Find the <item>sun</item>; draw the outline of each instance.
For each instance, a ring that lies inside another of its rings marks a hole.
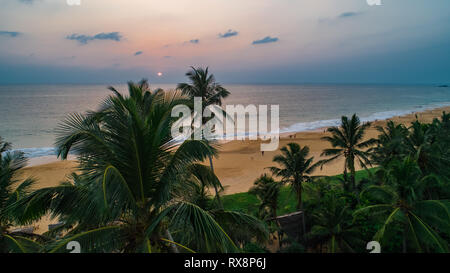
[[[159,77],[160,77],[164,74],[162,72],[158,72],[157,75]]]

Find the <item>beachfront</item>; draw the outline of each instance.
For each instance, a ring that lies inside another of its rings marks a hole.
[[[279,150],[272,152],[266,152],[262,155],[260,149],[260,145],[261,141],[235,140],[220,145],[219,152],[219,157],[213,159],[215,172],[225,189],[223,194],[230,194],[246,192],[253,186],[254,180],[264,173],[269,173],[268,167],[273,166],[272,158],[281,152]],[[77,162],[74,160],[61,160],[53,161],[54,159],[44,158],[44,164],[39,164],[39,160],[33,160],[34,166],[25,168],[21,174],[22,179],[29,176],[35,177],[37,181],[34,189],[56,186],[67,178],[68,175],[77,170]],[[310,154],[317,160],[323,159],[319,156],[325,148],[329,148],[329,143],[320,139],[324,136],[328,134],[325,127],[311,131],[291,133],[286,133],[281,135],[279,149],[288,143],[294,142],[303,146],[306,145],[310,147]],[[407,125],[416,120],[416,115],[419,121],[428,123],[442,115],[442,112],[450,112],[450,107],[443,107],[401,116],[394,117],[389,119],[397,123]],[[322,169],[318,168],[313,174],[331,176],[341,174],[343,170],[344,163],[343,159],[339,159],[323,167]],[[379,133],[375,127],[386,125],[387,120],[379,120],[373,122],[371,127],[367,131],[365,139],[378,137]],[[51,220],[46,216],[42,221],[37,224],[39,234],[48,230],[48,224],[58,222],[55,219]],[[357,164],[356,166],[358,170],[363,169]],[[204,164],[209,164],[206,160]]]

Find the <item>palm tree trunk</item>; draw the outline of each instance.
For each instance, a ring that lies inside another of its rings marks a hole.
[[[297,192],[297,211],[300,211],[302,208],[302,192],[300,188]]]
[[[298,191],[297,189],[297,201],[298,199],[297,207],[297,211],[302,211],[302,234],[303,240],[305,240],[306,230],[305,219],[304,215],[304,211],[302,210],[303,206],[302,197],[302,192],[301,181],[300,184]],[[300,239],[299,237],[298,239]]]
[[[344,188],[346,191],[348,183],[347,167],[346,165],[344,168],[343,176],[344,180]],[[345,165],[347,164],[346,162]]]
[[[349,166],[351,174],[351,179],[352,191],[355,191],[356,188],[355,173],[354,158],[351,158],[350,164]]]
[[[219,195],[218,190],[216,185],[214,185],[215,195],[218,202],[219,208],[223,209],[223,205],[221,199]],[[210,167],[213,174],[214,172],[214,170],[212,158],[211,156],[207,156],[209,157]]]

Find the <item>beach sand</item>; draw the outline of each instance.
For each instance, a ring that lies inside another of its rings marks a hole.
[[[229,194],[248,191],[255,179],[265,172],[268,172],[267,167],[274,166],[272,160],[275,155],[280,153],[279,150],[272,152],[266,152],[262,155],[260,149],[261,141],[257,140],[253,141],[245,140],[246,141],[235,140],[220,145],[219,150],[220,150],[219,157],[213,160],[214,170],[225,188],[225,194]],[[57,161],[25,168],[20,175],[24,177],[32,176],[38,180],[35,186],[37,188],[56,186],[68,176],[72,172],[76,170],[76,161],[72,160],[65,161]],[[312,131],[284,134],[280,136],[280,148],[291,142],[295,142],[303,146],[307,144],[310,148],[310,153],[316,160],[320,160],[320,154],[323,149],[330,147],[329,143],[320,139],[328,133],[325,133],[326,127]],[[430,122],[436,117],[440,117],[443,111],[450,112],[450,107],[445,107],[392,118],[390,120],[408,125],[416,119],[415,114],[421,122]],[[316,170],[315,175],[334,175],[342,173],[343,169],[343,160],[338,160],[331,164],[326,166],[321,170]],[[372,126],[367,130],[366,138],[377,137],[378,133],[374,126],[386,124],[386,120],[372,121]],[[55,222],[47,218],[38,225],[38,233],[44,231],[49,222]],[[204,163],[209,166],[209,161]],[[292,138],[288,137],[292,134]]]

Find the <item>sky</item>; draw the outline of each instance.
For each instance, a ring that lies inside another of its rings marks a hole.
[[[80,5],[74,5],[78,0],[0,0],[0,84],[57,83],[119,83],[146,78],[155,83],[174,83],[183,81],[190,66],[208,66],[221,83],[275,83],[282,84],[305,83],[361,83],[450,84],[450,0],[381,0],[381,5],[369,5],[366,0],[124,0],[80,0]]]

